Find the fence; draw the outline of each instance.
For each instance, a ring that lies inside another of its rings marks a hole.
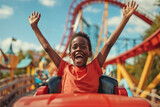
[[[30,91],[34,89],[35,85],[34,78],[33,76],[22,75],[18,77],[11,82],[10,82],[6,80],[6,81],[4,80],[5,83],[4,84],[1,80],[0,93],[0,107],[3,107],[8,105],[10,101],[14,99],[17,96],[25,93]]]

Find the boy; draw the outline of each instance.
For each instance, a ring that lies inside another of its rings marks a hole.
[[[86,34],[80,32],[75,34],[72,38],[71,41],[69,50],[69,54],[70,58],[72,58],[74,65],[68,63],[64,61],[60,57],[51,47],[40,31],[37,25],[39,21],[41,15],[37,12],[32,12],[31,17],[28,17],[31,26],[42,46],[48,54],[53,62],[54,62],[57,68],[59,68],[57,75],[62,77],[62,88],[61,92],[64,93],[94,93],[98,92],[99,82],[99,78],[102,74],[102,72],[101,67],[102,67],[111,48],[119,36],[125,26],[135,10],[137,9],[138,5],[132,0],[130,4],[129,1],[124,9],[123,7],[123,18],[119,25],[107,41],[101,50],[98,55],[90,64],[86,65],[88,58],[92,56],[91,46],[89,38]]]

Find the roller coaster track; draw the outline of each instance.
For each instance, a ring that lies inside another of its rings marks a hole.
[[[70,39],[72,36],[74,32],[73,31],[73,26],[75,23],[76,17],[79,11],[85,7],[94,3],[101,3],[108,2],[112,4],[120,7],[121,8],[125,7],[126,6],[125,4],[120,2],[116,0],[73,0],[73,1],[70,6],[68,11],[67,18],[64,31],[60,45],[60,49],[63,46],[65,46],[65,48],[63,53],[61,57],[63,58],[66,54],[67,49],[69,44]],[[149,18],[143,13],[139,11],[135,11],[134,14],[135,15],[150,25],[152,24],[152,20]]]
[[[145,40],[141,43],[133,48],[123,53],[112,59],[106,61],[103,66],[104,68],[109,64],[115,64],[123,62],[127,59],[135,56],[142,53],[153,50],[159,48],[160,48],[160,28]]]

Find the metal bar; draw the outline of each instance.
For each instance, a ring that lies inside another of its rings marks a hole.
[[[118,67],[120,70],[122,75],[126,80],[131,90],[133,89],[134,84],[129,75],[124,65],[125,64],[120,63],[119,62]]]
[[[144,67],[142,72],[140,80],[136,91],[136,94],[139,94],[140,92],[140,90],[142,90],[144,85],[146,82],[146,80],[149,74],[151,67],[152,66],[155,54],[155,52],[154,51],[150,51],[149,53],[148,51],[148,56]]]

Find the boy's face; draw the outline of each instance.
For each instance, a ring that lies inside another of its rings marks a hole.
[[[89,56],[90,58],[92,56],[92,52],[90,51],[89,50],[87,38],[86,40],[84,37],[79,36],[77,37],[76,37],[72,40],[71,45],[71,49],[69,55],[72,59],[75,66],[82,67],[80,66],[85,66],[87,62]]]

